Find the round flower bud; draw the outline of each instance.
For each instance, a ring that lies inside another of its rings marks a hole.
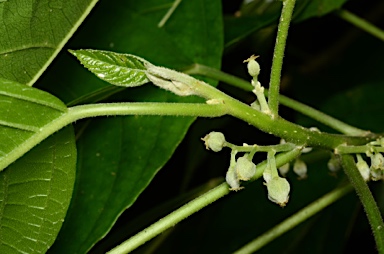
[[[370,169],[368,165],[358,153],[357,157],[358,161],[356,164],[357,167],[360,173],[365,181],[369,181],[370,177]]]
[[[257,77],[259,75],[260,71],[260,66],[256,60],[255,59],[259,56],[252,55],[251,57],[244,61],[244,62],[248,62],[247,66],[248,72],[252,77]]]
[[[331,172],[335,172],[339,171],[341,167],[340,162],[337,157],[333,154],[332,155],[330,159],[327,164],[328,168]]]
[[[247,181],[253,177],[255,175],[256,171],[256,165],[251,161],[247,158],[247,154],[246,154],[242,157],[238,158],[236,164],[235,168],[237,175],[238,179],[243,181]]]
[[[221,151],[224,146],[226,141],[224,135],[220,132],[211,132],[202,139],[205,143],[206,149],[210,149],[215,152],[217,152]]]
[[[287,163],[278,168],[279,172],[282,176],[286,176],[289,171],[289,165],[290,167],[289,163]]]
[[[304,161],[300,160],[301,159],[296,159],[293,166],[293,170],[299,177],[299,179],[305,179],[307,176],[307,167]]]
[[[226,175],[226,181],[230,187],[230,190],[234,190],[236,191],[242,189],[240,186],[240,183],[237,177],[235,170],[230,168],[227,172]]]
[[[274,177],[267,183],[266,184],[268,192],[268,199],[273,202],[278,204],[282,207],[284,207],[288,201],[289,199],[290,185],[288,181],[284,178],[278,177]]]
[[[370,168],[370,175],[372,180],[374,181],[378,181],[383,179],[384,177],[383,171],[379,169],[376,169]]]
[[[374,153],[371,157],[371,168],[374,169],[384,169],[384,158],[382,154],[380,153]]]

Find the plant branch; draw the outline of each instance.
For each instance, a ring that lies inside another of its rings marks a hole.
[[[384,147],[372,146],[368,145],[356,146],[348,146],[342,145],[336,148],[335,149],[335,154],[355,154],[373,152],[384,152]]]
[[[348,193],[353,189],[351,185],[346,185],[335,189],[299,211],[279,224],[269,230],[254,240],[250,242],[235,252],[235,254],[246,254],[255,252],[273,240],[287,232],[325,208],[344,196]]]
[[[107,253],[110,254],[117,254],[128,253],[145,243],[166,230],[172,227],[179,222],[185,219],[189,216],[224,196],[230,193],[229,187],[226,182],[222,184],[193,200],[161,219],[124,242]],[[276,162],[277,166],[283,165],[293,160],[300,154],[301,150],[299,149],[295,149],[293,150],[276,156]],[[256,174],[251,180],[255,180],[261,177],[263,172],[267,164],[265,161],[257,165],[257,170]]]
[[[384,41],[384,31],[372,24],[350,12],[346,10],[339,10],[339,11],[335,13],[341,18],[361,29],[383,41]]]
[[[368,131],[362,130],[347,124],[322,112],[311,107],[280,94],[279,96],[279,100],[281,104],[290,108],[319,122],[332,128],[344,134],[354,136],[367,136],[371,133]],[[183,71],[188,74],[193,74],[200,75],[224,82],[238,88],[242,89],[246,91],[252,91],[253,88],[251,84],[247,81],[237,77],[213,68],[203,65],[198,64],[194,64],[194,65]],[[266,96],[268,91],[266,89]]]
[[[67,125],[84,118],[103,116],[145,115],[182,116],[218,117],[226,114],[226,108],[221,104],[213,105],[193,103],[111,103],[103,104],[93,104],[77,106],[69,108],[67,112],[43,127],[16,149],[9,153],[0,162],[0,171],[4,169],[13,162],[49,136]]]
[[[282,138],[289,142],[304,146],[322,147],[323,148],[333,149],[342,144],[353,145],[360,145],[365,144],[370,141],[377,138],[374,134],[363,137],[354,137],[325,133],[311,130],[285,120],[280,117],[274,117],[259,111],[237,100],[204,82],[193,78],[183,73],[179,73],[169,69],[162,68],[157,71],[157,75],[161,75],[171,80],[167,82],[176,82],[181,84],[193,94],[203,97],[209,101],[221,104],[227,108],[228,114],[233,116],[246,122],[265,132]]]
[[[295,3],[295,0],[283,0],[283,6],[279,24],[278,29],[275,46],[272,65],[270,81],[269,88],[269,93],[268,97],[269,107],[273,116],[276,117],[278,116],[278,112],[279,94],[281,74],[283,59],[288,33],[289,26],[291,19]]]
[[[373,232],[377,247],[379,253],[384,254],[384,225],[382,217],[379,209],[367,184],[363,179],[361,175],[356,166],[356,163],[351,155],[341,155],[342,164],[345,172],[356,191],[357,195],[358,195],[366,213]]]

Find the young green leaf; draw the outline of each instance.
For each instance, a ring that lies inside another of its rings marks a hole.
[[[147,61],[134,55],[117,53],[113,52],[96,50],[70,50],[69,52],[76,56],[84,66],[102,80],[114,85],[128,87],[133,87],[143,85],[149,81],[145,73],[146,69],[143,63],[148,63]]]

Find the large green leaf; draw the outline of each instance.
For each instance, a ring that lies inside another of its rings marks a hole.
[[[0,173],[0,253],[45,253],[55,240],[65,217],[71,198],[75,178],[76,162],[76,151],[74,133],[72,127],[68,127],[50,137],[34,148],[6,169]]]
[[[153,177],[172,155],[177,146],[183,138],[194,118],[152,117],[127,117],[92,120],[84,130],[79,142],[78,176],[72,204],[66,221],[56,243],[52,247],[51,253],[84,253],[109,231],[119,215],[134,202]],[[222,27],[220,1],[198,0],[200,1],[183,1],[163,28],[158,28],[157,24],[170,6],[163,4],[168,1],[109,1],[101,2],[99,7],[73,42],[73,48],[81,47],[105,49],[138,55],[156,64],[174,68],[179,68],[195,63],[200,63],[219,68],[222,50]],[[110,86],[83,68],[72,57],[70,62],[66,55],[46,78],[44,86],[67,102],[75,101],[80,97],[96,94],[101,95],[100,91],[106,88],[110,92]],[[124,101],[151,101],[194,102],[196,98],[180,98],[169,92],[150,86],[143,86],[138,88],[131,88],[116,96],[113,100]],[[161,5],[165,8],[156,8]]]
[[[256,0],[244,5],[240,10],[241,15],[240,17],[230,16],[225,16],[225,48],[229,48],[236,43],[246,38],[250,35],[270,25],[277,25],[281,10],[281,2],[277,1],[266,2],[261,0]],[[313,17],[319,17],[327,14],[340,8],[347,0],[297,0],[293,15],[293,22],[300,22]]]
[[[37,143],[32,141],[43,134],[42,128],[50,122],[64,114],[67,110],[66,106],[59,100],[55,97],[45,92],[19,84],[18,83],[0,78],[0,167],[1,170],[20,157]]]
[[[306,19],[313,17],[319,17],[327,14],[340,8],[344,3],[348,1],[349,0],[310,0],[312,1],[307,1],[308,3],[304,9],[296,16],[295,17],[295,22],[300,22]]]
[[[28,1],[20,0],[0,1],[0,59],[0,77],[31,85],[36,81],[62,48],[88,14],[98,0],[68,0],[70,1],[58,0],[53,1],[47,0],[32,0]]]

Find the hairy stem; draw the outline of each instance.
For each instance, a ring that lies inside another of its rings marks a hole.
[[[379,209],[366,182],[363,179],[361,175],[356,166],[356,163],[351,155],[341,155],[342,163],[345,172],[359,197],[362,204],[367,215],[368,220],[371,226],[373,232],[377,247],[379,253],[384,254],[384,225],[382,217]]]
[[[67,125],[81,119],[100,116],[112,116],[135,115],[161,115],[184,116],[217,117],[227,114],[226,109],[222,104],[214,105],[191,103],[113,103],[103,104],[92,104],[72,107],[64,114],[43,127],[16,149],[6,155],[0,162],[0,171],[4,169],[13,162],[49,136]]]
[[[366,136],[370,134],[370,132],[351,126],[322,112],[304,104],[294,100],[282,95],[279,95],[279,101],[281,104],[290,108],[319,122],[332,128],[344,134],[354,136]],[[193,74],[200,75],[218,80],[247,91],[252,91],[253,87],[249,82],[237,77],[213,68],[204,65],[196,64],[183,71],[188,74]]]
[[[229,187],[226,182],[222,184],[186,204],[153,224],[113,249],[106,253],[111,254],[116,254],[129,253],[135,249],[176,224],[196,212],[224,196],[230,193]],[[277,167],[294,160],[300,153],[300,149],[295,149],[291,151],[283,154],[279,154],[276,158]],[[255,180],[263,175],[262,174],[266,166],[266,162],[261,162],[257,167],[257,171],[256,176],[251,179]]]
[[[269,107],[273,116],[277,118],[278,114],[279,94],[281,74],[283,59],[288,33],[289,26],[291,19],[295,3],[295,0],[284,0],[283,3],[282,13],[280,19],[276,40],[273,58],[271,73],[269,88],[269,93],[268,97]]]
[[[342,145],[338,147],[334,150],[335,154],[351,154],[364,153],[373,152],[371,151],[380,152],[384,152],[384,147],[376,147],[367,145],[359,146],[346,146]]]
[[[340,11],[336,12],[339,17],[349,22],[359,28],[383,41],[384,41],[384,31],[363,19],[350,12],[346,10],[338,10]]]
[[[341,187],[335,189],[299,211],[279,224],[269,230],[254,240],[250,242],[235,252],[233,253],[240,254],[244,254],[253,253],[261,248],[278,237],[282,235],[295,227],[306,220],[333,203],[338,200],[352,190],[352,186],[349,185]]]

